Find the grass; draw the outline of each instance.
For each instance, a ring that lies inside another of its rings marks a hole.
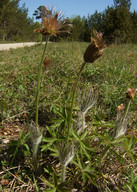
[[[92,64],[87,64],[81,76],[79,85],[79,89],[86,88],[90,89],[93,87],[99,90],[99,97],[97,105],[89,113],[86,120],[91,126],[96,127],[100,132],[100,126],[105,130],[104,135],[108,134],[107,129],[113,128],[116,116],[116,107],[122,103],[126,105],[125,95],[127,88],[132,88],[136,89],[137,81],[136,77],[137,71],[137,45],[129,44],[124,45],[112,45],[106,48],[104,55],[98,60]],[[1,68],[0,73],[0,118],[1,122],[13,122],[17,120],[25,124],[30,120],[35,119],[34,108],[36,90],[36,86],[38,66],[40,62],[42,52],[44,45],[35,45],[35,46],[0,52],[0,64]],[[60,42],[56,43],[49,43],[46,57],[52,60],[52,64],[46,69],[43,65],[42,83],[40,88],[39,123],[43,128],[45,130],[46,125],[55,129],[53,119],[56,120],[56,127],[59,122],[59,110],[65,101],[65,98],[77,76],[77,73],[81,66],[80,65],[83,61],[83,55],[88,43],[70,42]],[[128,128],[130,135],[136,133],[136,121],[137,97],[135,97],[130,108]],[[30,160],[27,161],[22,171],[27,175],[28,179],[20,173],[19,167],[14,173],[19,174],[23,183],[28,182],[29,179],[33,180],[37,189],[38,187],[36,182],[41,183],[31,175],[31,171]],[[58,162],[55,159],[46,157],[46,151],[41,154],[41,160],[47,174],[51,175],[52,170],[51,163],[56,170],[53,161]],[[115,172],[112,168],[112,162],[108,160],[110,166],[105,169],[106,163],[102,170],[102,174],[106,174],[110,175],[107,179],[109,183],[110,188],[112,180],[110,172],[116,175],[116,171],[118,163],[115,158],[116,165]],[[25,151],[26,156],[31,152],[27,144],[24,143],[23,137],[22,135],[18,143],[14,142],[14,150],[19,150],[15,147],[19,144],[20,149]],[[6,174],[1,178],[8,178],[10,181],[12,176],[6,157],[2,157],[2,166],[7,168]],[[129,158],[125,159],[121,157],[120,161],[128,162],[125,170],[129,173],[132,171],[127,167],[132,163]],[[58,178],[53,173],[53,180],[58,184]],[[80,169],[86,170],[86,165],[81,163]],[[80,181],[84,178],[83,183],[86,183],[85,179],[87,174],[90,174],[86,172]],[[52,131],[48,128],[47,134],[52,135]],[[132,137],[129,137],[126,143],[131,142]],[[75,164],[78,170],[79,158],[77,157],[78,162]],[[14,165],[19,166],[18,162],[16,160]],[[45,157],[48,161],[45,163],[43,159]],[[29,184],[32,192],[32,187],[31,182]],[[19,181],[16,180],[16,187]],[[83,192],[84,190],[85,184],[83,185]],[[123,179],[122,175],[119,179]],[[57,189],[61,186],[57,185]],[[54,149],[53,153],[56,154]],[[99,134],[97,137],[101,137]],[[52,139],[49,141],[52,143]],[[29,172],[27,170],[29,166]],[[46,185],[48,183],[46,179]],[[73,165],[71,165],[73,170]]]
[[[86,70],[83,73],[81,82],[83,86],[88,84],[89,88],[93,84],[100,89],[101,103],[105,108],[101,116],[106,116],[106,113],[108,119],[115,114],[115,110],[117,105],[124,101],[126,89],[131,87],[136,88],[137,61],[136,60],[137,53],[137,49],[136,45],[128,45],[123,45],[107,47],[104,56],[93,64],[87,64]],[[30,48],[26,48],[8,51],[0,53],[0,63],[1,67],[0,76],[0,82],[1,96],[0,101],[1,109],[1,120],[11,117],[20,113],[24,111],[30,110],[33,105],[35,93],[37,68],[39,62],[43,47],[42,45],[38,45]],[[48,70],[43,67],[43,73],[41,91],[41,105],[46,105],[52,101],[52,102],[62,95],[66,89],[68,85],[67,84],[71,85],[75,78],[77,72],[80,67],[80,63],[82,63],[84,51],[87,45],[86,43],[80,43],[75,42],[71,43],[52,43],[48,45],[48,51],[47,56],[52,60],[52,64]]]

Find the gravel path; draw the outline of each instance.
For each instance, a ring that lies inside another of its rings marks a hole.
[[[32,46],[39,43],[35,42],[29,42],[27,43],[18,43],[4,44],[0,44],[0,51],[7,50],[12,49],[10,48],[14,49],[23,47],[28,46]]]

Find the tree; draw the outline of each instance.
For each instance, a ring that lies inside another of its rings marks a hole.
[[[70,19],[70,20],[73,26],[72,31],[72,33],[70,37],[72,40],[81,41],[83,41],[84,35],[84,30],[85,32],[84,25],[85,27],[84,19],[80,19],[82,18],[80,16],[76,16]]]
[[[89,28],[88,19],[85,17],[83,17],[84,23],[84,32],[83,41],[89,42],[91,39],[91,29]]]
[[[123,7],[128,9],[129,10],[130,10],[131,2],[131,0],[113,0],[114,2],[114,6],[115,8],[119,7]]]
[[[131,16],[130,9],[129,11],[130,5],[131,5],[130,0],[114,0],[114,5],[113,7],[109,7],[105,10],[104,23],[104,34],[108,42],[125,43],[131,41],[132,27]]]
[[[137,13],[134,9],[134,11],[131,15],[132,27],[132,31],[131,38],[132,42],[137,42]]]
[[[91,30],[95,29],[95,30],[99,31],[103,31],[103,13],[100,13],[96,10],[94,14],[90,15],[88,15],[88,25]]]
[[[20,9],[19,4],[19,0],[1,0],[0,3],[0,37],[3,41],[7,40],[18,41],[28,41],[36,39],[34,38],[38,39],[39,35],[40,34],[34,34],[33,31],[35,28],[33,27],[37,26],[38,28],[38,23],[34,24],[33,19],[28,18],[28,10],[29,9],[25,8],[25,3]]]

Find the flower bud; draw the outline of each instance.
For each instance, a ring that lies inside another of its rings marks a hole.
[[[93,32],[95,36],[95,38],[91,38],[91,42],[92,42],[87,48],[84,54],[84,61],[87,62],[92,63],[97,59],[102,56],[104,52],[104,48],[107,46],[105,45],[102,37],[104,35],[101,33],[96,32],[98,31],[93,31]]]
[[[128,89],[126,93],[126,98],[130,99],[134,99],[136,92],[136,90],[129,88]]]
[[[51,65],[51,60],[49,58],[48,60],[46,56],[43,62],[43,63],[46,69],[47,68]]]
[[[118,113],[123,111],[124,109],[124,105],[123,104],[119,104],[121,105],[117,106],[117,111]]]

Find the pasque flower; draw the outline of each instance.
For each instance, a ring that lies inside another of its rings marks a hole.
[[[103,55],[104,51],[104,50],[106,46],[104,42],[102,36],[103,38],[103,34],[104,33],[98,32],[94,30],[93,32],[95,37],[93,38],[91,38],[91,42],[92,42],[87,48],[84,54],[84,61],[87,62],[92,63],[97,59]]]
[[[62,20],[61,13],[55,12],[55,10],[51,9],[52,10],[48,10],[46,7],[42,6],[41,9],[42,7],[42,28],[38,28],[33,31],[35,32],[39,32],[46,36],[46,35],[55,36],[60,33],[64,33],[65,32],[69,33],[70,32],[68,28],[68,30],[64,30],[68,27],[72,27],[71,26],[70,24],[66,24],[66,20]]]
[[[126,93],[126,97],[129,99],[134,99],[136,92],[136,90],[134,89],[128,88]]]
[[[50,66],[52,62],[50,58],[49,60],[46,56],[43,62],[44,65],[46,69]]]
[[[123,104],[119,104],[121,105],[117,106],[117,111],[118,113],[123,111],[124,109],[124,105]]]

